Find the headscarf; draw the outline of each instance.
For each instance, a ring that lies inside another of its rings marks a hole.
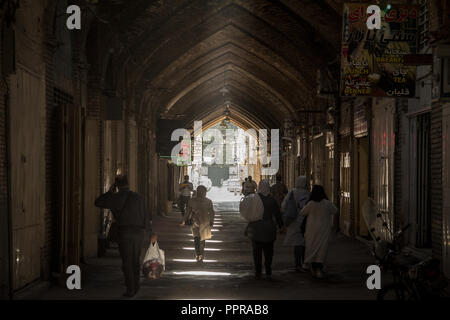
[[[323,187],[320,185],[314,185],[310,196],[310,200],[317,202],[319,202],[323,200],[323,199],[327,199],[328,201],[328,198]]]
[[[297,179],[295,187],[298,189],[306,189],[307,185],[307,181],[306,176],[299,176]]]
[[[268,196],[270,192],[270,185],[268,181],[268,180],[264,180],[266,179],[260,181],[258,186],[258,190],[257,192],[262,194],[264,196]]]
[[[207,189],[205,186],[201,185],[197,187],[197,192],[196,197],[200,199],[204,199],[206,197]]]

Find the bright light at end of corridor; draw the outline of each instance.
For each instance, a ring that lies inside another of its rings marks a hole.
[[[173,274],[180,275],[200,275],[217,276],[229,276],[232,274],[230,273],[222,272],[218,272],[200,271],[188,271],[184,272],[173,272]]]
[[[219,229],[212,229],[210,230],[214,232],[221,231]]]
[[[221,243],[224,241],[220,240],[206,240],[206,242],[213,243]],[[192,239],[189,241],[193,242],[196,240]]]

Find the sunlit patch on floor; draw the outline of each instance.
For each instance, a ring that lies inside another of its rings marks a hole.
[[[194,259],[193,259],[172,259],[173,262],[184,262],[193,263],[198,261]],[[219,261],[217,260],[208,260],[206,259],[202,261],[205,263],[215,263]]]
[[[220,251],[223,249],[213,248],[206,248],[203,250],[208,251]],[[195,248],[191,247],[183,247],[183,250],[195,250]]]
[[[232,273],[222,272],[203,271],[187,271],[177,272],[175,271],[171,273],[177,275],[195,275],[218,276],[230,276],[231,274]]]

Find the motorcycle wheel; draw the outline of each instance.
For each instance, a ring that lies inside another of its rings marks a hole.
[[[410,293],[404,285],[400,283],[393,283],[388,285],[381,289],[380,290],[377,295],[377,300],[381,301],[388,300],[417,300],[417,297],[415,295]]]

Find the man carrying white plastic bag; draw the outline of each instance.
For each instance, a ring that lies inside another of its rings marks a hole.
[[[143,263],[142,271],[145,278],[151,280],[160,278],[162,274],[165,270],[165,256],[164,251],[160,249],[157,241],[157,237],[158,236],[154,235],[147,251],[144,258]]]

